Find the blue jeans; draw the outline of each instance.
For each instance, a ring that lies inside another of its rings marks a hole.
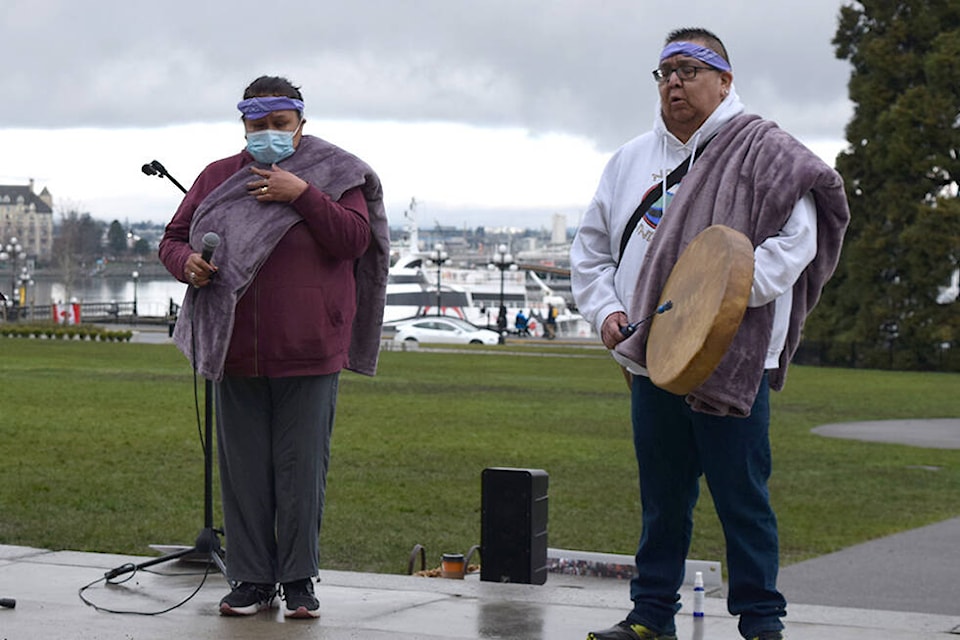
[[[751,637],[763,630],[782,630],[780,618],[786,615],[786,601],[776,588],[779,560],[777,521],[769,502],[767,483],[772,469],[769,439],[769,388],[766,374],[748,418],[710,416],[692,411],[683,398],[658,388],[643,376],[634,376],[632,388],[632,417],[635,449],[638,463],[642,506],[642,532],[636,556],[637,576],[631,582],[631,597],[635,607],[626,619],[662,633],[675,633],[674,615],[680,610],[679,591],[684,579],[684,569],[693,529],[693,510],[699,495],[699,476],[704,474],[726,539],[729,589],[727,610],[740,618],[739,629],[743,637]]]

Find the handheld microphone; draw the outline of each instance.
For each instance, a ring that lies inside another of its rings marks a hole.
[[[218,234],[211,231],[204,234],[202,241],[203,247],[201,257],[205,262],[210,263],[214,252],[221,242],[221,240]],[[216,276],[217,270],[212,270],[209,276],[211,280]]]
[[[201,257],[204,261],[209,263],[214,252],[221,242],[221,240],[218,234],[211,231],[204,234],[202,241],[203,247]]]
[[[620,332],[624,337],[628,337],[632,336],[640,325],[648,321],[656,315],[661,314],[673,308],[673,304],[671,300],[668,300],[657,307],[655,311],[647,316],[636,322],[620,327]]]

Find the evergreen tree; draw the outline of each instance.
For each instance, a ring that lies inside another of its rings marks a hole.
[[[113,220],[109,227],[107,237],[107,243],[111,254],[115,257],[122,256],[127,253],[127,233],[119,221]]]
[[[960,350],[960,302],[944,300],[943,291],[960,264],[960,204],[956,198],[960,171],[960,4],[955,0],[863,0],[856,5],[842,7],[835,41],[837,57],[850,61],[853,68],[848,90],[856,112],[846,131],[849,146],[837,159],[837,168],[844,178],[852,216],[838,270],[819,307],[808,323],[806,337],[816,340],[852,341],[867,347],[859,351],[866,366],[886,363],[895,354],[892,364],[899,368],[936,366],[942,343],[951,342]]]

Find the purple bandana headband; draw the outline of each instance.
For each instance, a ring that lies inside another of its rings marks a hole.
[[[243,100],[237,104],[237,108],[241,111],[245,120],[256,120],[265,117],[271,112],[281,110],[297,110],[302,115],[304,108],[304,104],[301,100],[280,96],[272,97],[255,97]]]
[[[728,72],[732,71],[731,67],[725,59],[714,51],[708,48],[688,42],[680,41],[669,43],[662,51],[660,57],[661,64],[666,59],[672,56],[680,54],[695,58],[719,70]]]

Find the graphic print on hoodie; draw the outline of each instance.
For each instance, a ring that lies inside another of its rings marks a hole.
[[[650,241],[662,217],[664,210],[672,200],[679,185],[679,183],[668,189],[666,195],[657,199],[645,213],[642,219],[644,225],[638,225],[636,233],[646,242]],[[653,185],[644,195],[644,200],[650,192],[663,184],[659,182]]]

